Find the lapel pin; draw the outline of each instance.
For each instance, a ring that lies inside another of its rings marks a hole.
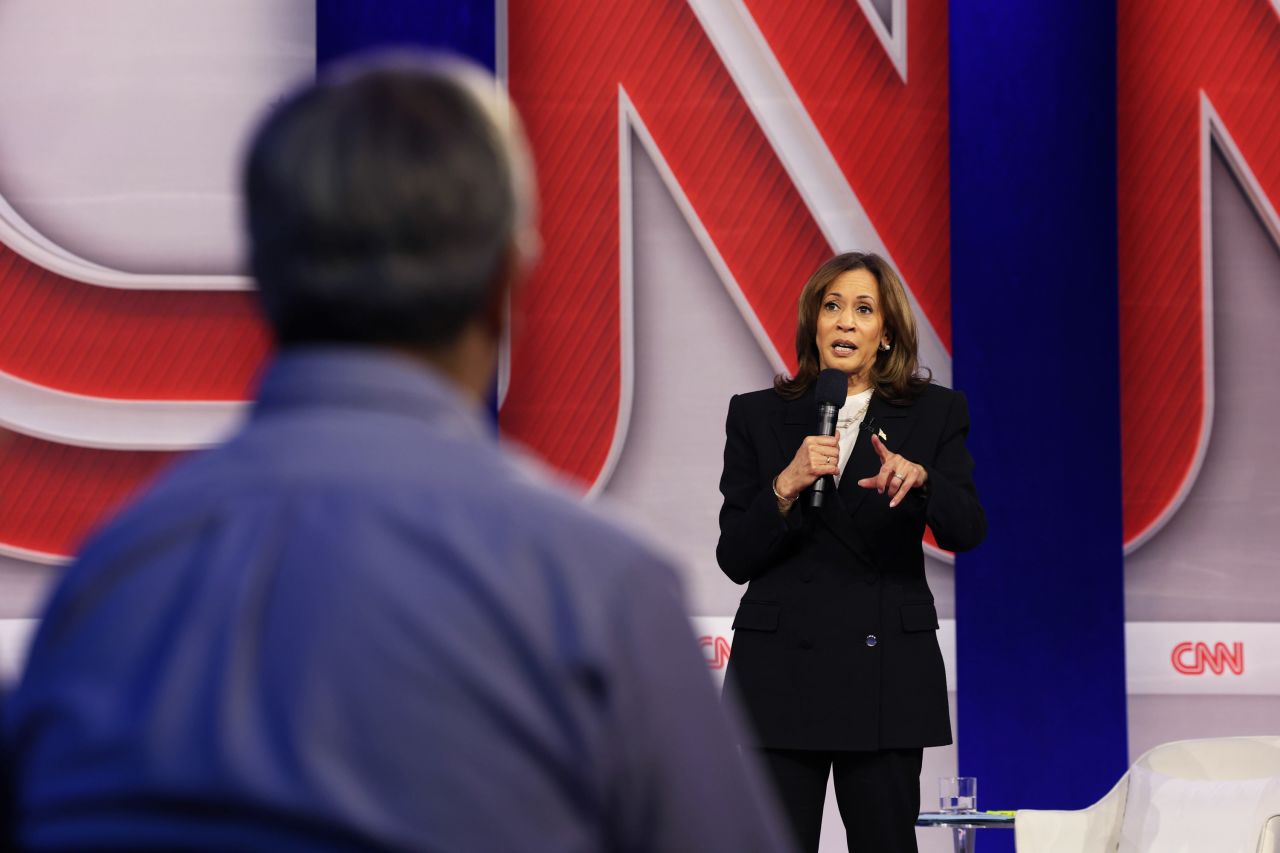
[[[877,434],[882,441],[888,441],[887,436],[882,429],[877,432]]]

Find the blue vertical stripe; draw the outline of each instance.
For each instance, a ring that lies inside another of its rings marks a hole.
[[[1116,3],[1064,0],[1012,4],[957,0],[950,4],[950,132],[954,375],[972,408],[971,444],[991,528],[985,545],[957,560],[958,736],[961,773],[979,776],[980,808],[1081,808],[1102,796],[1127,768],[1118,368],[1116,188]],[[982,846],[1012,849],[1012,839],[988,832]]]
[[[317,0],[316,9],[317,37],[317,64],[321,65],[358,51],[378,47],[411,45],[449,50],[467,56],[491,69],[495,66],[495,0]]]
[[[468,57],[492,70],[496,68],[496,0],[316,0],[316,67],[360,51],[405,46],[421,47],[452,52]],[[495,376],[494,388],[488,396],[488,409],[492,422],[497,423],[497,385]]]

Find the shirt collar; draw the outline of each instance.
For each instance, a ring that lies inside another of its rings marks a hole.
[[[389,349],[372,347],[315,345],[288,347],[279,352],[266,369],[253,410],[254,417],[300,407],[333,407],[398,412],[428,420],[481,437],[492,436],[492,428],[483,417],[479,406],[464,397],[458,389],[438,371],[426,363]]]

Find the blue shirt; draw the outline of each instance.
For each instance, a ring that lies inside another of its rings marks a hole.
[[[248,424],[228,445],[186,459],[90,542],[56,588],[33,645],[24,677],[6,707],[5,731],[17,789],[17,830],[25,846],[213,849],[376,848],[443,851],[776,850],[783,844],[739,754],[688,626],[671,566],[640,541],[546,485],[502,452],[486,424],[441,378],[409,358],[367,349],[286,350],[269,369]]]

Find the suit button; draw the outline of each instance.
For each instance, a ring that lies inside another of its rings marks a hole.
[[[813,642],[808,639],[802,639],[799,643],[799,647],[803,650],[809,650],[813,648]]]
[[[875,647],[878,643],[878,638],[873,634],[869,634],[866,638],[865,642],[868,647]]]

